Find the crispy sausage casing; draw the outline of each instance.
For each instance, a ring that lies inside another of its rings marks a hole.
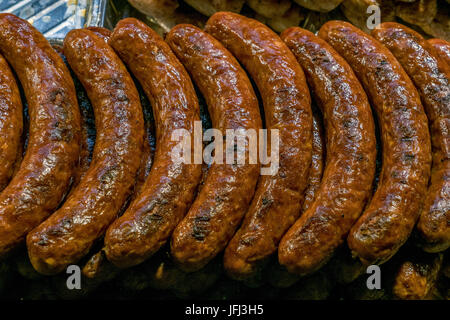
[[[85,88],[94,110],[96,130],[96,140],[92,160],[88,170],[62,207],[48,219],[27,235],[28,253],[32,264],[37,271],[44,274],[52,274],[60,272],[69,264],[74,263],[87,254],[95,240],[99,238],[117,216],[133,187],[142,152],[144,131],[142,110],[137,90],[131,77],[122,62],[104,40],[91,31],[83,29],[69,31],[64,41],[64,53],[71,67]]]
[[[318,114],[314,113],[313,112],[312,134],[312,157],[310,170],[308,179],[308,183],[307,187],[305,191],[304,200],[302,207],[302,212],[305,212],[312,204],[318,192],[324,171],[326,147],[323,132],[322,124]]]
[[[27,22],[11,14],[0,14],[0,50],[15,71],[23,87],[29,108],[30,123],[28,147],[25,156],[17,173],[0,195],[0,256],[4,254],[23,241],[27,233],[53,212],[69,189],[72,175],[77,164],[79,155],[80,125],[80,115],[73,81],[67,68],[59,55],[39,32]]]
[[[348,244],[354,255],[358,256],[363,263],[383,263],[393,256],[408,238],[418,218],[430,175],[431,151],[427,119],[417,91],[410,79],[392,53],[375,39],[348,23],[340,21],[330,21],[323,25],[318,35],[329,42],[348,62],[360,80],[377,114],[381,129],[383,157],[378,188],[363,214],[351,230],[348,239]]]
[[[209,170],[204,184],[191,208],[186,216],[174,231],[171,244],[171,252],[176,262],[186,271],[196,271],[203,267],[220,252],[224,249],[235,232],[247,210],[254,193],[259,174],[259,164],[249,164],[248,154],[250,147],[250,138],[245,138],[244,152],[246,156],[245,164],[231,163],[226,163],[226,155],[221,159],[223,164],[214,163]],[[249,79],[234,57],[214,38],[196,27],[189,25],[180,25],[173,28],[167,36],[166,40],[180,60],[191,74],[206,100],[213,128],[219,130],[223,136],[227,130],[252,130],[256,141],[257,135],[262,126],[258,102]],[[226,141],[224,141],[222,150],[226,150]],[[228,141],[231,145],[235,145],[237,141]]]
[[[312,118],[310,97],[304,73],[290,50],[273,31],[258,21],[228,12],[221,12],[212,16],[207,23],[206,30],[225,45],[243,65],[255,81],[263,101],[267,129],[277,129],[279,133],[279,169],[275,174],[260,176],[256,192],[242,225],[225,250],[224,265],[230,276],[239,279],[247,278],[256,272],[269,256],[276,252],[281,237],[299,216],[304,192],[308,182],[308,175],[311,162],[312,138]]]
[[[428,41],[430,45],[434,48],[435,52],[435,54],[440,56],[442,58],[441,59],[445,60],[448,65],[450,66],[450,43],[447,41],[440,39],[429,39]]]
[[[305,72],[308,83],[315,98],[324,115],[324,123],[327,140],[327,160],[323,178],[314,201],[308,210],[298,219],[281,240],[278,253],[280,263],[293,273],[304,275],[316,271],[330,259],[337,247],[343,243],[351,227],[360,215],[371,192],[375,170],[376,148],[375,130],[370,105],[362,87],[349,65],[330,45],[307,30],[296,27],[283,31],[281,37],[294,54]]]
[[[430,125],[433,154],[433,162],[431,174],[431,181],[418,224],[417,228],[424,241],[423,248],[430,252],[437,252],[446,250],[450,245],[450,66],[436,54],[431,46],[421,35],[409,28],[397,23],[383,23],[372,31],[372,35],[390,50],[401,64],[414,83],[421,97]]]
[[[142,22],[132,18],[127,18],[118,23],[109,42],[140,82],[152,105],[156,128],[156,150],[153,165],[141,192],[134,200],[124,214],[109,227],[105,239],[105,251],[108,259],[119,267],[127,267],[141,263],[157,251],[171,235],[173,230],[185,215],[191,204],[201,177],[201,166],[197,164],[186,164],[171,156],[180,142],[171,139],[173,132],[178,129],[186,129],[193,141],[194,122],[200,121],[198,100],[191,81],[186,71],[163,39]]]
[[[6,60],[0,54],[0,192],[4,189],[12,177],[16,167],[20,159],[20,154],[22,150],[22,144],[21,142],[23,126],[22,105],[19,89],[17,85],[16,80]]]

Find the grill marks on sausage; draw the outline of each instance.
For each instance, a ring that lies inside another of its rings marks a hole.
[[[143,117],[138,93],[131,78],[122,62],[110,47],[94,33],[85,29],[71,30],[66,37],[64,44],[64,52],[71,67],[85,88],[94,109],[96,132],[96,140],[90,165],[83,177],[71,193],[61,208],[42,224],[28,234],[27,243],[30,260],[38,272],[45,274],[54,274],[63,270],[68,264],[75,263],[86,254],[97,239],[102,236],[108,226],[117,216],[133,188],[137,171],[140,165],[144,134]],[[60,100],[58,92],[54,99]]]
[[[376,145],[375,130],[369,103],[361,86],[350,67],[327,43],[310,32],[299,28],[289,28],[281,36],[296,57],[305,72],[309,85],[324,116],[324,122],[327,140],[327,159],[322,180],[314,200],[309,207],[288,231],[281,240],[278,253],[279,260],[290,272],[302,275],[310,274],[324,265],[331,257],[336,249],[344,240],[351,227],[361,213],[370,194],[375,171]]]
[[[376,40],[349,24],[341,21],[326,22],[319,32],[319,36],[328,41],[349,63],[361,81],[378,115],[383,145],[383,160],[381,175],[377,190],[362,216],[352,228],[348,240],[349,245],[353,252],[364,263],[382,263],[388,260],[408,238],[417,219],[428,181],[430,165],[430,146],[427,120],[416,89],[394,56]]]
[[[0,18],[0,50],[16,72],[21,83],[29,106],[30,123],[29,136],[26,153],[18,171],[0,197],[0,255],[5,254],[22,242],[26,234],[53,212],[65,195],[70,184],[79,154],[80,116],[73,82],[69,72],[61,59],[42,35],[27,22],[11,14],[1,13]]]
[[[147,178],[125,213],[110,226],[105,236],[105,252],[108,260],[120,267],[129,267],[140,263],[150,257],[164,244],[191,204],[201,177],[201,165],[179,163],[172,159],[172,150],[179,143],[171,140],[172,132],[177,129],[186,128],[193,138],[194,121],[200,120],[198,101],[192,84],[185,70],[162,38],[142,22],[128,17],[117,24],[109,42],[127,65],[140,83],[152,106],[156,129],[156,150],[153,164]]]
[[[14,76],[8,64],[4,58],[0,55],[0,192],[6,187],[13,175],[21,159],[20,155],[22,147],[23,117],[22,112],[22,105],[20,93]]]
[[[176,228],[172,237],[171,250],[173,258],[184,271],[196,271],[203,267],[223,250],[233,235],[248,208],[252,196],[254,192],[259,173],[259,164],[249,164],[247,158],[245,164],[238,164],[235,156],[232,163],[227,163],[226,158],[222,164],[215,163],[211,165],[204,184],[198,194],[194,203],[186,216]],[[249,80],[237,61],[217,40],[196,27],[189,25],[179,25],[171,30],[166,39],[169,44],[190,73],[205,98],[214,128],[224,133],[229,129],[252,129],[257,132],[262,127],[257,100]],[[249,150],[249,142],[246,138],[243,150],[246,157]],[[238,145],[235,141],[231,144],[232,151],[238,151]],[[223,147],[227,147],[226,136]]]
[[[437,54],[430,43],[426,41],[423,37],[411,29],[396,23],[383,23],[373,32],[373,36],[387,46],[400,62],[415,84],[425,108],[428,118],[431,131],[431,137],[433,156],[433,163],[431,180],[417,228],[422,239],[421,244],[426,251],[435,252],[442,251],[450,246],[450,217],[445,213],[450,211],[447,191],[450,187],[448,181],[450,174],[450,154],[449,150],[450,134],[447,129],[450,116],[450,67],[444,60],[445,55]],[[414,160],[405,153],[404,158],[405,162]]]
[[[225,250],[224,265],[229,275],[236,279],[241,280],[254,276],[276,250],[281,237],[297,218],[300,212],[304,192],[308,183],[308,176],[311,160],[312,138],[312,118],[309,93],[303,73],[295,58],[280,38],[267,27],[259,22],[233,13],[221,12],[212,16],[206,24],[206,31],[223,43],[243,65],[255,81],[261,95],[264,107],[264,116],[267,129],[278,129],[280,141],[279,152],[279,169],[275,175],[261,176],[253,200],[240,228]]]

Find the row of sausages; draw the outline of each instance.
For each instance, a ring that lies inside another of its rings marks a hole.
[[[204,31],[191,25],[178,25],[171,30],[164,40],[145,24],[131,17],[120,21],[113,31],[91,28],[70,31],[64,40],[63,55],[88,94],[95,116],[96,140],[90,163],[83,166],[83,129],[73,81],[63,61],[41,34],[25,21],[11,14],[0,14],[0,51],[6,60],[0,57],[0,140],[0,256],[5,257],[25,240],[32,266],[43,275],[59,273],[88,254],[94,243],[104,235],[104,251],[109,261],[121,268],[134,266],[148,259],[170,239],[171,255],[176,264],[187,273],[200,270],[224,250],[224,267],[232,278],[242,280],[250,278],[278,251],[278,261],[290,272],[299,275],[311,274],[325,265],[346,239],[353,254],[365,264],[380,264],[389,260],[408,239],[416,223],[421,245],[428,252],[442,252],[450,246],[449,209],[450,45],[440,40],[425,41],[419,34],[397,23],[383,23],[370,36],[345,21],[330,21],[321,28],[317,36],[298,27],[290,28],[279,36],[258,21],[234,13],[220,12],[209,18]],[[172,140],[172,131],[182,128],[193,134],[196,121],[200,120],[198,101],[191,78],[205,98],[213,127],[224,132],[228,129],[259,129],[263,127],[257,98],[247,73],[254,81],[262,100],[266,129],[279,129],[279,170],[275,175],[259,176],[259,164],[213,164],[202,179],[202,165],[177,162],[171,156],[177,142]],[[156,149],[152,158],[149,154],[145,126],[138,92],[128,70],[134,75],[151,103],[156,129]],[[8,63],[15,72],[22,86],[29,108],[29,134],[26,151],[22,160],[22,110],[20,93]],[[377,151],[374,118],[379,124],[382,147],[382,167],[376,190],[372,195]],[[323,137],[311,107],[310,92],[323,114],[325,133]],[[137,176],[143,183],[136,188]]]

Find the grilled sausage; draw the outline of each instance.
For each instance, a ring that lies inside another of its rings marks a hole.
[[[206,30],[225,45],[243,65],[255,81],[262,98],[267,129],[277,129],[279,133],[279,169],[275,174],[260,176],[254,197],[242,225],[225,250],[224,266],[231,277],[238,279],[248,278],[260,269],[276,251],[281,237],[299,216],[304,194],[308,181],[308,175],[311,162],[312,138],[312,117],[309,92],[303,72],[292,53],[276,34],[260,22],[237,14],[222,12],[212,16],[206,24]]]
[[[443,58],[446,62],[450,67],[450,43],[447,41],[439,39],[430,39],[429,41],[428,39],[429,44],[434,48],[435,52],[435,54],[440,56],[442,60]]]
[[[419,95],[413,84],[397,60],[381,43],[350,24],[342,21],[331,21],[323,25],[318,35],[331,44],[347,61],[353,69],[361,82],[378,116],[382,140],[382,168],[377,189],[363,214],[351,230],[348,239],[349,246],[354,256],[358,256],[363,263],[371,264],[376,263],[380,264],[392,257],[408,238],[419,215],[422,202],[425,194],[430,173],[431,155],[430,138],[427,121]]]
[[[20,154],[22,151],[22,135],[23,127],[22,104],[19,89],[17,85],[16,80],[6,60],[0,54],[0,192],[6,187],[10,180],[21,159]]]
[[[433,154],[431,180],[417,228],[424,242],[422,246],[427,252],[437,252],[446,250],[450,245],[450,66],[439,57],[428,42],[419,34],[413,30],[397,23],[383,23],[373,30],[372,35],[389,49],[401,64],[414,83],[421,97],[429,121]]]
[[[309,31],[296,27],[285,30],[281,35],[282,39],[292,51],[305,72],[308,83],[324,116],[324,123],[327,139],[327,160],[323,178],[313,204],[302,215],[288,231],[281,240],[278,253],[279,260],[290,272],[302,275],[309,274],[319,269],[331,258],[335,251],[344,241],[350,229],[362,212],[371,192],[375,171],[376,147],[375,130],[370,105],[362,87],[349,65],[332,47]]]
[[[80,106],[81,122],[80,145],[79,160],[73,176],[73,182],[69,193],[65,198],[75,189],[88,169],[92,158],[92,154],[95,142],[95,127],[92,106],[82,85],[73,72],[68,64],[67,60],[63,53],[63,46],[58,44],[53,44],[52,47],[61,57],[69,69],[74,82],[79,108]],[[30,266],[32,268],[31,263]]]
[[[249,164],[249,159],[243,164],[227,163],[225,153],[221,164],[214,162],[208,171],[204,185],[186,216],[174,231],[171,243],[171,253],[177,264],[185,271],[195,271],[200,269],[224,249],[235,232],[249,207],[259,175],[259,164]],[[214,37],[191,25],[177,25],[169,33],[165,39],[191,75],[206,100],[213,127],[224,135],[227,130],[253,130],[254,138],[262,126],[258,102],[249,79],[234,57]],[[246,154],[251,151],[250,138],[246,136],[242,151]],[[233,136],[231,141],[224,141],[220,148],[227,151],[227,144],[237,146]]]
[[[80,116],[74,85],[70,74],[61,58],[42,35],[27,22],[13,15],[4,13],[0,17],[0,51],[15,71],[23,87],[29,108],[30,124],[28,146],[20,167],[14,177],[0,195],[0,256],[4,255],[23,241],[27,233],[51,214],[63,198],[70,186],[71,178],[79,158]]]
[[[322,115],[319,113],[315,104],[313,104],[313,117],[312,140],[312,158],[308,181],[308,185],[305,192],[304,199],[301,212],[304,213],[313,203],[318,192],[322,178],[325,164],[325,155],[326,151],[325,140],[323,133]],[[270,261],[268,266],[265,268],[261,274],[255,274],[254,278],[245,281],[260,280],[257,278],[267,278],[268,281],[273,287],[280,288],[290,287],[300,279],[298,275],[287,272],[287,269],[279,264],[278,257],[273,257]]]
[[[141,263],[157,251],[171,235],[173,230],[185,215],[191,204],[195,194],[195,190],[201,178],[201,165],[184,163],[171,156],[179,142],[172,140],[172,131],[184,128],[193,138],[194,122],[200,121],[198,101],[191,81],[187,72],[161,37],[143,23],[135,19],[127,18],[118,23],[110,39],[110,43],[142,85],[152,105],[156,128],[156,150],[153,165],[142,190],[123,215],[110,226],[105,237],[105,251],[108,259],[119,267],[127,267]]]
[[[144,135],[143,116],[138,93],[133,81],[126,68],[111,48],[93,32],[85,29],[69,31],[64,41],[64,53],[72,69],[85,88],[94,110],[96,130],[96,140],[92,160],[88,170],[61,208],[44,222],[27,235],[28,254],[35,269],[42,274],[54,274],[60,272],[69,264],[74,263],[87,254],[94,242],[101,236],[116,217],[131,192],[140,163]]]
[[[152,124],[150,120],[151,116],[148,114],[149,104],[147,100],[143,96],[141,92],[139,92],[140,88],[139,86],[138,91],[141,99],[141,103],[143,108],[144,114],[144,122],[146,134],[142,153],[141,162],[133,192],[132,191],[131,199],[134,199],[140,191],[149,173],[152,164],[154,147],[154,129]],[[107,43],[112,33],[110,30],[102,27],[96,27],[93,26],[85,28],[93,32]],[[98,253],[94,255],[98,257]]]

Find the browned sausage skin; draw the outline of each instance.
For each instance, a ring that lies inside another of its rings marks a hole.
[[[435,54],[440,56],[442,58],[441,59],[445,60],[448,65],[450,66],[450,42],[440,39],[429,39],[428,42],[434,49],[435,50]]]
[[[35,269],[42,274],[53,274],[62,271],[68,264],[75,263],[87,253],[96,239],[102,235],[111,222],[115,219],[134,186],[136,174],[140,164],[140,157],[142,152],[144,131],[142,110],[137,90],[131,77],[122,62],[104,40],[87,29],[71,30],[64,39],[64,53],[72,69],[85,88],[94,110],[96,130],[96,140],[92,160],[88,170],[62,207],[48,219],[27,235],[28,254]]]
[[[179,142],[172,140],[172,131],[185,128],[193,138],[194,121],[200,121],[198,100],[191,81],[187,72],[161,37],[143,23],[133,18],[127,18],[118,23],[109,42],[140,82],[151,103],[156,126],[156,150],[153,165],[142,190],[123,215],[110,226],[105,237],[105,251],[108,259],[119,267],[128,267],[141,263],[157,251],[171,235],[173,230],[185,215],[191,204],[201,177],[201,165],[184,163],[172,158],[172,152]]]
[[[279,129],[279,171],[273,175],[265,175],[260,177],[254,197],[242,225],[225,250],[224,266],[230,276],[237,279],[244,279],[253,276],[276,250],[281,237],[299,216],[304,194],[308,181],[308,175],[311,162],[312,136],[312,117],[309,92],[303,72],[292,53],[276,34],[260,22],[234,13],[222,12],[213,15],[206,24],[206,30],[225,45],[243,65],[255,81],[263,99],[266,125],[267,129]]]
[[[340,21],[330,21],[323,25],[318,35],[331,44],[348,62],[360,80],[378,116],[381,129],[383,155],[381,172],[377,190],[361,217],[352,228],[348,238],[348,244],[354,255],[358,256],[363,263],[383,263],[393,256],[408,238],[419,215],[430,173],[431,155],[430,139],[427,120],[419,95],[413,84],[399,63],[389,50],[372,37],[348,23]]]
[[[308,184],[305,191],[304,200],[301,211],[304,212],[311,206],[314,200],[319,189],[323,174],[325,165],[325,155],[326,149],[323,132],[322,124],[318,114],[313,112],[312,133],[312,157],[308,180]]]
[[[278,253],[280,263],[293,273],[304,275],[309,274],[319,269],[330,259],[337,247],[343,243],[351,227],[360,215],[370,195],[375,171],[376,146],[375,131],[371,109],[364,90],[348,64],[330,45],[310,32],[297,27],[287,29],[281,35],[282,39],[292,51],[305,72],[308,83],[319,107],[323,111],[327,145],[327,160],[322,181],[313,203],[302,215],[288,231],[281,240]]]
[[[259,164],[249,164],[248,157],[245,164],[226,163],[225,155],[221,164],[214,163],[210,168],[203,186],[187,215],[176,228],[173,234],[171,244],[171,253],[178,265],[185,271],[195,271],[200,269],[225,248],[238,226],[247,210],[254,193],[259,174]],[[224,135],[228,129],[237,130],[253,130],[256,135],[262,126],[258,102],[249,79],[234,57],[214,37],[191,25],[178,25],[169,32],[166,39],[172,49],[189,72],[205,98],[208,106],[213,128],[219,130]],[[247,156],[250,146],[248,137],[243,150]],[[226,150],[227,141],[223,141],[223,150]]]
[[[79,158],[80,116],[73,81],[67,68],[59,55],[39,32],[27,22],[11,14],[0,14],[0,51],[15,71],[23,87],[29,108],[30,124],[28,145],[25,156],[17,173],[0,195],[0,256],[6,253],[23,241],[27,233],[50,215],[59,204],[70,186],[70,181]]]
[[[22,143],[21,143],[23,127],[22,104],[19,89],[17,85],[16,80],[6,60],[0,54],[0,192],[6,187],[12,177],[18,162],[20,161],[20,154],[22,150]]]
[[[428,42],[419,34],[413,30],[397,23],[383,23],[372,31],[372,35],[389,49],[401,64],[414,83],[421,97],[430,125],[433,154],[431,181],[418,224],[417,229],[424,241],[422,245],[425,250],[431,252],[445,251],[450,245],[450,66],[439,57]]]
[[[99,27],[92,26],[88,27],[86,29],[91,31],[106,42],[106,43],[108,42],[110,38],[112,33],[110,30],[103,27]]]

